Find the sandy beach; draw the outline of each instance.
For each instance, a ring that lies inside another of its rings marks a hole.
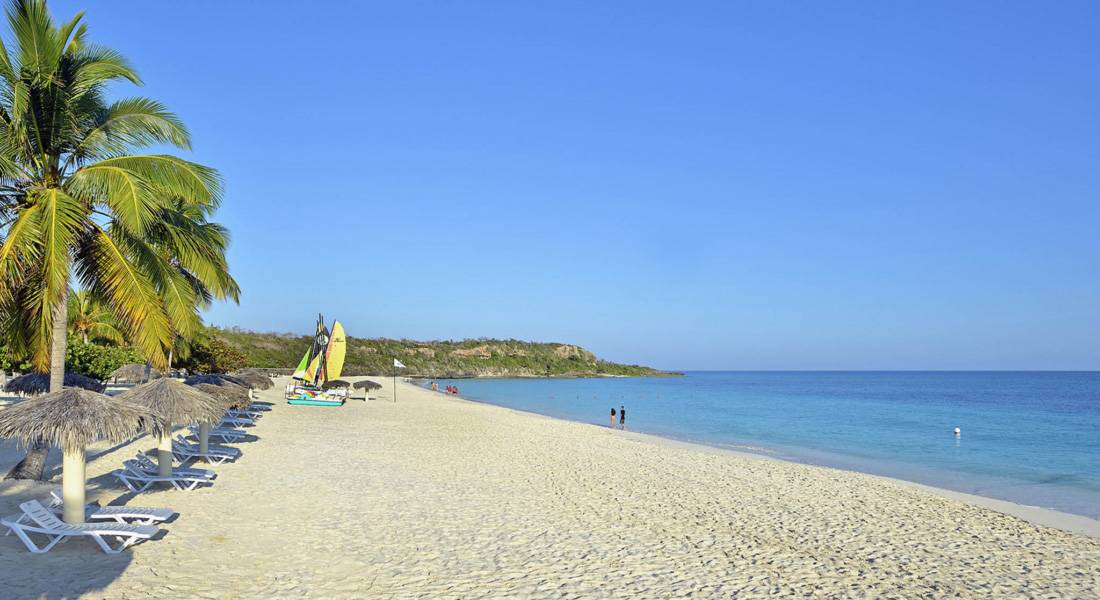
[[[115,556],[103,555],[91,542],[71,541],[42,556],[31,555],[14,536],[0,538],[0,587],[3,598],[92,598],[495,597],[753,597],[767,595],[829,597],[1100,597],[1100,539],[1038,524],[1044,522],[1086,529],[1092,521],[1065,521],[1039,510],[1034,523],[935,491],[883,478],[702,448],[460,400],[401,383],[394,404],[388,379],[378,399],[335,408],[295,407],[281,402],[281,379],[277,387],[258,396],[277,405],[253,429],[257,439],[236,445],[245,452],[240,462],[212,467],[220,474],[214,486],[191,492],[159,491],[132,496],[108,474],[125,459],[154,445],[147,437],[119,447],[89,449],[89,498],[105,503],[171,507],[181,514],[162,537]],[[58,483],[0,482],[0,514],[10,515],[27,498],[44,498]],[[20,456],[12,442],[0,444],[0,467],[6,471]]]

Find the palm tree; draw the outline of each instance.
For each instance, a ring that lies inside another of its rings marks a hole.
[[[221,183],[215,170],[171,155],[135,153],[142,148],[160,144],[190,149],[190,135],[180,119],[154,100],[138,96],[108,103],[105,88],[115,82],[142,82],[127,60],[114,50],[89,44],[82,14],[57,26],[48,13],[44,0],[12,0],[6,11],[14,42],[11,49],[0,41],[0,271],[0,304],[19,315],[4,322],[11,346],[28,352],[39,371],[49,370],[51,391],[62,389],[69,288],[74,282],[103,302],[113,315],[120,330],[154,364],[162,367],[176,331],[206,298],[235,299],[238,291],[225,265],[224,248],[195,229],[219,227],[206,221],[220,203]],[[38,446],[8,476],[40,478],[47,449]],[[182,220],[180,227],[161,223],[164,218]]]
[[[68,310],[68,327],[70,332],[80,337],[85,344],[89,343],[90,339],[97,338],[117,344],[124,344],[124,337],[117,327],[112,312],[100,301],[93,296],[86,290],[77,290],[70,292]]]

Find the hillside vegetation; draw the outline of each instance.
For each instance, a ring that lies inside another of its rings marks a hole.
[[[343,375],[391,375],[394,357],[408,367],[400,372],[405,376],[438,378],[457,377],[577,377],[600,376],[658,376],[675,374],[640,366],[619,364],[601,360],[588,351],[576,345],[487,339],[456,341],[420,341],[349,337]],[[296,366],[310,344],[311,337],[288,334],[262,333],[233,329],[210,328],[209,333],[244,355],[249,367],[290,369]]]

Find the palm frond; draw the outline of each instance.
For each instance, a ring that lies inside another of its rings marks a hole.
[[[154,100],[138,97],[119,101],[94,116],[92,126],[72,153],[73,161],[79,161],[86,158],[101,159],[120,156],[135,147],[144,147],[156,144],[171,144],[184,149],[190,149],[190,138],[186,127],[176,115],[166,110],[164,106]]]
[[[107,205],[117,223],[137,235],[143,234],[148,226],[155,218],[163,203],[163,197],[150,186],[144,178],[121,165],[108,161],[100,161],[77,170],[66,182],[66,189],[73,195],[80,198],[90,205],[97,206]]]
[[[98,227],[93,227],[82,242],[76,265],[77,275],[83,287],[93,290],[109,300],[116,318],[143,353],[155,366],[162,367],[167,363],[164,350],[172,341],[172,329],[154,284],[147,275],[150,266],[141,262],[141,256],[132,256],[107,233]]]

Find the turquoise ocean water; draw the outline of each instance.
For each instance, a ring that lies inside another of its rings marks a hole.
[[[1036,372],[689,372],[685,377],[665,378],[439,380],[440,388],[456,384],[465,398],[556,417],[607,426],[611,406],[626,405],[628,429],[688,441],[761,453],[797,461],[890,476],[949,489],[1100,518],[1100,373]],[[955,437],[953,428],[961,427],[962,435]]]

